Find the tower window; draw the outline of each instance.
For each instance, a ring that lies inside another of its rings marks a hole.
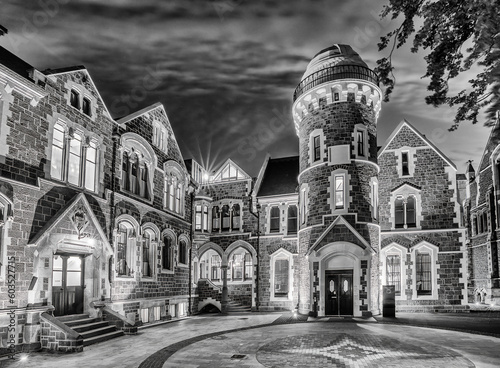
[[[357,156],[365,156],[365,135],[363,130],[357,130],[356,135],[357,133]]]
[[[321,146],[320,141],[320,137],[319,135],[314,137],[313,142],[314,161],[316,161],[320,160],[321,156],[321,151],[320,153]]]
[[[406,176],[410,175],[409,170],[408,156],[408,152],[402,152],[401,155],[402,174],[404,176]]]
[[[335,178],[335,209],[344,209],[344,184],[345,186],[344,180],[344,176],[342,175],[336,175]]]
[[[335,92],[334,95],[334,101],[338,101],[340,100],[340,96],[338,92]]]

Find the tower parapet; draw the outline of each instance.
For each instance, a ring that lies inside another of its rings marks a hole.
[[[356,102],[365,104],[373,109],[376,121],[381,108],[381,93],[377,74],[371,70],[356,52],[348,45],[336,44],[319,52],[310,62],[294,93],[292,110],[296,131],[298,136],[300,121],[322,104],[328,105],[333,103],[344,102],[351,98]]]

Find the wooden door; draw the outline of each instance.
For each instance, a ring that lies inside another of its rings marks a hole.
[[[326,271],[325,276],[325,315],[353,315],[353,285],[352,287],[353,274],[352,270],[341,270],[337,271]]]
[[[53,256],[52,289],[52,302],[55,308],[54,315],[57,316],[83,313],[83,294],[84,288],[83,284],[84,276],[84,257],[76,255],[61,255],[57,254]]]

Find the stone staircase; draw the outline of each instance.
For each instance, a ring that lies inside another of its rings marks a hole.
[[[119,330],[113,325],[106,321],[102,321],[102,318],[92,318],[87,314],[77,314],[75,315],[71,315],[55,317],[60,321],[83,337],[83,345],[86,346],[104,341],[124,335],[123,331]]]
[[[242,305],[242,304],[229,300],[228,301],[228,313],[250,312],[251,312],[251,306]]]

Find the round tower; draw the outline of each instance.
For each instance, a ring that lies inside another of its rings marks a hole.
[[[300,192],[300,221],[299,244],[300,279],[299,284],[299,312],[323,315],[366,315],[379,310],[378,251],[379,247],[377,137],[376,125],[381,106],[381,91],[378,85],[378,77],[349,45],[336,44],[319,52],[311,61],[294,93],[293,116],[299,142],[300,168],[299,180]]]

